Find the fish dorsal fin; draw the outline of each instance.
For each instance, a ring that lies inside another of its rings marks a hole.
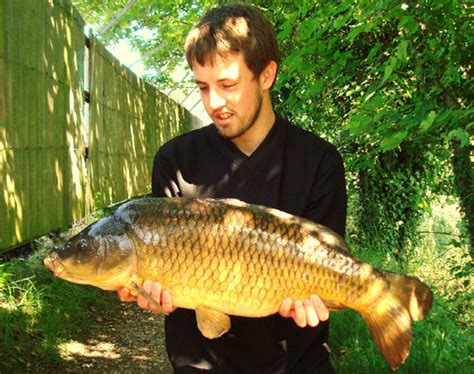
[[[233,207],[241,208],[248,207],[249,207],[249,204],[245,202],[235,198],[199,198],[195,200],[201,203],[208,204],[222,203]]]
[[[199,329],[204,336],[210,339],[214,339],[220,337],[228,331],[229,331],[231,323],[229,316],[223,313],[206,307],[201,306],[196,309],[196,314],[197,324]]]

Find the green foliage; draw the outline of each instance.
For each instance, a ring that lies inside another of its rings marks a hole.
[[[453,320],[455,313],[450,303],[436,296],[429,317],[425,320],[417,322],[413,327],[413,341],[410,354],[405,364],[400,367],[398,373],[442,373],[453,372],[467,374],[472,372],[473,366],[469,359],[469,348],[472,344],[472,338],[467,331],[460,331],[458,326]],[[330,344],[332,351],[332,360],[337,372],[344,373],[353,372],[357,373],[368,372],[385,373],[392,373],[370,337],[369,331],[360,316],[350,310],[332,314]]]
[[[177,65],[182,63],[184,39],[194,23],[198,21],[205,11],[214,5],[216,1],[206,0],[195,1],[191,0],[175,0],[171,1],[155,0],[141,0],[136,3],[106,32],[100,36],[101,42],[108,44],[124,39],[128,40],[133,48],[140,51],[143,56],[149,56],[142,62],[158,71],[158,75],[149,75],[148,79],[158,85],[169,85],[172,81],[170,77]],[[98,31],[109,22],[117,12],[124,8],[129,1],[125,0],[118,1],[112,0],[99,1],[91,0],[77,0],[73,3],[80,11],[88,23],[99,26]],[[145,38],[139,31],[148,30]]]
[[[282,61],[273,95],[276,109],[295,123],[332,141],[344,155],[349,183],[349,191],[355,201],[356,229],[365,247],[397,251],[416,237],[416,228],[431,196],[439,194],[458,196],[465,218],[465,235],[474,238],[474,174],[470,157],[473,129],[472,86],[473,36],[469,2],[462,0],[424,1],[403,3],[393,0],[342,0],[331,2],[319,2],[275,0],[257,0],[252,3],[260,8],[275,26],[282,53]],[[144,55],[159,45],[164,45],[145,62],[160,71],[159,77],[150,77],[156,82],[170,85],[169,73],[183,61],[182,47],[185,36],[194,22],[210,7],[227,1],[191,0],[166,2],[154,0],[143,0],[134,5],[109,33],[102,37],[106,40],[129,39]],[[105,24],[126,2],[78,0],[76,4],[89,21]],[[146,40],[134,33],[141,28],[153,30],[153,37]]]
[[[434,293],[433,308],[425,319],[413,324],[413,342],[409,356],[405,364],[400,367],[399,373],[442,373],[455,371],[459,373],[471,373],[474,367],[470,357],[474,340],[469,331],[473,319],[472,308],[472,265],[466,244],[453,245],[452,236],[443,234],[454,232],[454,223],[460,218],[455,206],[441,202],[432,206],[430,213],[423,216],[421,229],[425,232],[423,239],[411,248],[410,255],[404,256],[395,256],[390,253],[368,251],[364,248],[353,246],[353,252],[355,256],[381,269],[415,276],[428,284]],[[353,311],[344,311],[339,313],[332,313],[330,343],[333,353],[333,361],[337,372],[366,372],[370,367],[370,372],[391,373],[372,340],[363,320]],[[358,238],[349,238],[350,242]]]
[[[460,234],[462,230],[457,223],[461,223],[458,205],[454,201],[444,198],[432,206],[430,212],[424,215],[420,229],[421,237],[416,246],[411,246],[409,256],[405,256],[408,271],[418,274],[421,278],[430,280],[430,284],[436,289],[438,294],[449,304],[450,310],[455,318],[456,322],[464,326],[468,326],[472,320],[472,301],[473,297],[472,286],[473,263],[469,253],[468,244],[466,238]]]
[[[472,130],[472,80],[471,76],[472,40],[468,18],[468,4],[461,1],[423,2],[408,5],[395,1],[340,1],[307,5],[297,1],[290,10],[284,1],[268,9],[278,27],[278,36],[283,52],[283,61],[275,94],[279,110],[301,126],[312,130],[332,140],[343,153],[350,180],[350,192],[357,194],[358,231],[363,233],[367,245],[389,249],[402,248],[405,242],[414,238],[421,214],[431,193],[458,194],[452,175],[451,158],[455,147],[468,148]],[[466,174],[464,192],[472,186],[472,163],[465,157],[457,172]],[[466,215],[472,214],[468,206],[464,211]],[[467,206],[463,199],[460,204]]]

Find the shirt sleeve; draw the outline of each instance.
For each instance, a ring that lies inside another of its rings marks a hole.
[[[347,196],[345,182],[344,166],[342,158],[334,146],[331,145],[325,153],[322,159],[314,180],[311,192],[309,203],[304,214],[306,218],[330,228],[343,237],[345,233],[347,209]]]

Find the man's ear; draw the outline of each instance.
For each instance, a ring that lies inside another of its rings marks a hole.
[[[262,89],[266,90],[271,88],[275,80],[276,74],[278,67],[277,63],[274,61],[270,61],[261,73],[260,76],[260,82],[262,86]]]

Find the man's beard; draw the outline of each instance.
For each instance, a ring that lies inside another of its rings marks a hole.
[[[239,129],[237,133],[233,134],[227,135],[221,131],[219,131],[222,136],[228,139],[235,139],[243,135],[244,134],[253,126],[260,115],[261,109],[262,107],[263,97],[260,93],[258,96],[258,100],[255,112],[247,123]]]

